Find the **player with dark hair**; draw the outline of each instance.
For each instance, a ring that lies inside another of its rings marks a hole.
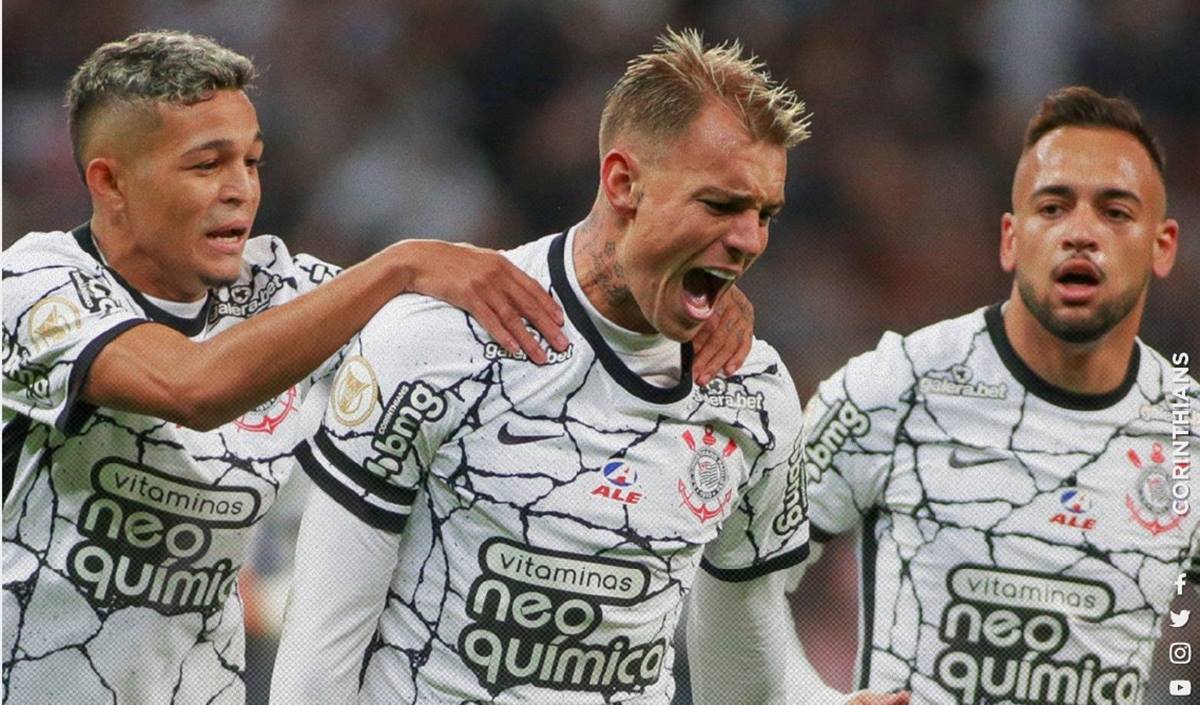
[[[919,703],[1051,703],[1132,705],[1143,701],[1153,651],[1179,575],[1193,567],[1200,545],[1200,514],[1194,506],[1200,487],[1192,472],[1200,420],[1200,388],[1187,372],[1188,354],[1161,355],[1137,338],[1150,279],[1168,276],[1176,255],[1179,225],[1167,216],[1162,154],[1132,103],[1073,86],[1049,95],[1031,121],[1012,184],[1012,211],[1001,220],[1000,261],[1015,278],[1009,300],[904,336],[886,333],[875,350],[855,358],[821,386],[807,409],[805,455],[813,536],[819,541],[853,529],[861,532],[862,606],[858,684],[875,689],[906,688]],[[808,677],[813,703],[841,703],[848,697],[821,686],[801,655],[790,664]]]
[[[249,237],[260,199],[259,168],[264,146],[254,108],[244,92],[255,76],[251,61],[203,37],[166,31],[141,33],[98,48],[78,69],[67,91],[74,155],[92,199],[91,221],[70,232],[29,233],[3,254],[4,703],[94,703],[239,702],[244,698],[242,613],[235,580],[251,532],[291,473],[299,403],[355,331],[396,294],[418,290],[463,307],[494,337],[496,353],[542,363],[566,350],[561,311],[541,286],[496,253],[433,241],[407,241],[388,248],[335,278],[336,268],[306,256],[292,256],[277,237]],[[737,353],[723,326],[713,332],[720,350]],[[558,352],[543,349],[521,318],[533,324]]]
[[[334,398],[363,399],[356,414],[331,403],[321,430],[297,452],[316,485],[300,529],[295,576],[273,680],[272,699],[288,703],[669,703],[672,695],[673,636],[685,596],[699,571],[725,581],[753,581],[804,560],[807,538],[799,460],[800,405],[787,371],[773,348],[757,340],[745,364],[721,386],[696,386],[688,372],[692,340],[736,281],[765,250],[770,221],[783,205],[787,150],[808,135],[803,107],[791,90],[777,86],[737,44],[705,47],[696,32],[670,32],[651,53],[635,59],[607,97],[600,132],[601,182],[590,214],[576,226],[513,251],[514,261],[552,291],[567,312],[568,349],[541,367],[493,351],[472,320],[427,297],[402,297],[384,308],[352,343],[334,384]]]

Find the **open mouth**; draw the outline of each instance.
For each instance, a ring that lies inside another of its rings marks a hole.
[[[716,301],[722,292],[736,280],[737,274],[731,271],[713,267],[701,267],[688,270],[682,279],[683,301],[689,315],[696,320],[706,320],[711,314]]]
[[[1056,269],[1054,276],[1054,280],[1064,301],[1068,303],[1081,303],[1091,298],[1096,289],[1104,280],[1103,272],[1090,260],[1075,258],[1065,262]]]
[[[207,240],[218,250],[228,253],[239,254],[249,231],[248,227],[242,226],[231,226],[210,231],[206,233]]]

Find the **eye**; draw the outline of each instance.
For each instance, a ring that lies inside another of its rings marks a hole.
[[[778,210],[765,210],[759,212],[759,223],[764,227],[779,221],[780,213]]]
[[[248,168],[256,170],[261,169],[263,165],[264,161],[261,157],[256,158],[248,158],[245,160],[245,164]]]
[[[728,215],[736,212],[737,208],[731,203],[723,201],[701,199],[701,202],[712,212],[719,215]]]
[[[1122,208],[1110,207],[1104,210],[1104,213],[1109,219],[1117,221],[1127,221],[1132,220],[1132,214]]]
[[[205,172],[210,172],[216,169],[219,163],[217,159],[212,159],[193,165],[191,168],[198,171]]]
[[[1055,217],[1065,212],[1065,209],[1061,203],[1052,202],[1043,204],[1038,207],[1037,212],[1046,217]]]

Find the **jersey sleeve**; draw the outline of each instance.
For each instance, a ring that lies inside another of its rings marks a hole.
[[[131,327],[148,321],[100,265],[81,253],[76,255],[54,246],[34,253],[24,246],[17,253],[6,252],[3,267],[3,393],[5,406],[37,422],[51,425],[66,434],[76,432],[93,408],[78,398],[92,362],[106,344]]]
[[[749,580],[799,563],[807,557],[809,532],[805,483],[799,443],[802,423],[801,406],[791,379],[782,363],[776,362],[758,377],[764,382],[764,431],[766,440],[750,474],[749,485],[722,527],[717,539],[705,548],[701,566],[713,576],[726,581]]]
[[[814,540],[823,541],[855,527],[867,513],[881,501],[889,472],[893,464],[897,429],[905,412],[909,407],[915,376],[904,352],[902,337],[890,332],[884,335],[876,349],[849,361],[847,365],[821,384],[805,411],[805,425],[802,447]]]
[[[472,375],[474,362],[469,353],[475,349],[462,312],[423,296],[402,296],[385,306],[347,346],[346,354],[335,375],[321,424],[313,436],[297,445],[296,456],[315,485],[372,527],[398,533],[403,530],[423,477],[443,441],[461,424],[465,412],[458,385]]]

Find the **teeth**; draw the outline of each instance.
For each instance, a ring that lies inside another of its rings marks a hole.
[[[734,273],[724,270],[712,267],[706,267],[701,269],[706,273],[724,280],[729,281],[736,279],[736,275]]]

